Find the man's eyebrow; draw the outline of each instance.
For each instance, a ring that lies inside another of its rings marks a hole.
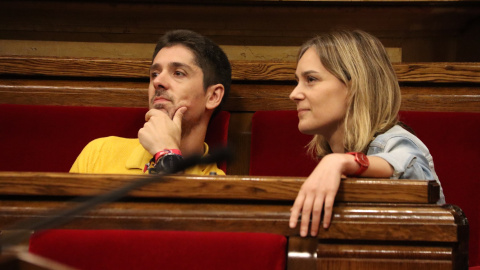
[[[185,63],[177,62],[172,62],[168,64],[170,65],[169,66],[173,68],[182,68],[186,69],[190,71],[191,71],[194,69],[191,67],[192,66]]]
[[[189,65],[184,63],[178,62],[172,62],[167,65],[171,68],[182,68],[186,69],[190,71],[194,69]],[[156,64],[152,64],[150,68],[150,71],[155,70],[160,68],[160,64],[158,63],[154,63]]]
[[[150,66],[150,71],[154,70],[159,68],[160,65],[157,63],[153,64]]]

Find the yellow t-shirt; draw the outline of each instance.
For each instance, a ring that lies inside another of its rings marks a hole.
[[[99,138],[92,141],[84,148],[70,169],[70,173],[87,173],[110,174],[143,174],[145,166],[153,156],[143,148],[138,139],[123,138],[114,136],[109,137]],[[214,164],[203,164],[188,168],[184,174],[207,175],[214,171],[217,175],[225,175],[225,173]],[[204,156],[208,154],[209,147],[205,142],[205,151]]]

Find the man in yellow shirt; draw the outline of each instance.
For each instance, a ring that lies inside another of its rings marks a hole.
[[[77,158],[70,171],[74,173],[102,173],[125,174],[139,174],[149,172],[162,172],[168,170],[171,165],[177,163],[185,156],[208,154],[208,145],[204,142],[208,124],[212,115],[218,111],[229,92],[231,81],[231,68],[227,57],[220,47],[207,38],[197,33],[186,30],[175,30],[166,33],[158,42],[153,55],[152,64],[150,68],[150,82],[148,91],[149,105],[150,110],[146,113],[144,126],[138,131],[138,139],[131,139],[116,137],[99,138],[89,143]],[[215,174],[224,175],[223,171],[217,168],[216,164],[198,165],[186,170],[184,173],[202,175]]]

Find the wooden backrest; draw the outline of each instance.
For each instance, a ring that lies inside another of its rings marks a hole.
[[[147,103],[148,69],[151,61],[144,59],[120,59],[14,56],[0,56],[0,103],[16,104],[115,107],[145,107]],[[402,91],[402,111],[480,111],[479,104],[480,63],[393,63]],[[231,60],[233,82],[231,92],[223,109],[232,112],[250,112],[266,110],[296,110],[295,105],[288,97],[293,88],[294,82],[295,62],[255,61]]]
[[[130,192],[127,199],[103,205],[87,212],[72,214],[76,218],[67,223],[45,222],[59,229],[78,230],[101,230],[87,235],[93,241],[112,235],[122,235],[119,229],[164,231],[154,235],[165,236],[161,243],[173,241],[172,245],[188,243],[189,247],[197,247],[203,250],[189,249],[185,252],[197,252],[190,258],[194,258],[204,250],[209,250],[208,245],[217,242],[218,246],[231,245],[238,236],[241,243],[255,242],[256,233],[274,234],[276,244],[272,248],[278,251],[282,237],[287,237],[287,269],[315,269],[327,267],[342,268],[346,264],[359,269],[369,269],[373,267],[394,269],[427,267],[445,269],[455,269],[467,266],[466,239],[469,229],[460,210],[451,206],[442,207],[434,203],[438,198],[438,185],[431,181],[372,179],[345,179],[341,183],[337,200],[334,210],[335,216],[329,229],[320,231],[316,238],[298,238],[299,228],[292,229],[288,227],[290,209],[303,179],[287,177],[191,176],[170,176],[162,179],[151,178],[154,182]],[[58,173],[10,173],[0,172],[0,185],[4,187],[0,191],[0,224],[3,245],[12,244],[12,234],[19,233],[18,229],[38,224],[38,216],[44,221],[52,219],[48,213],[58,213],[56,210],[79,206],[69,201],[72,196],[91,196],[109,192],[133,181],[146,180],[149,176],[115,175],[82,175]],[[238,256],[240,244],[220,250],[217,256]],[[137,245],[135,234],[141,237],[150,233],[128,233],[131,245]],[[188,259],[174,254],[166,261],[186,260],[178,263],[188,263]],[[83,234],[69,231],[70,237],[78,239]],[[242,232],[254,233],[243,242]],[[42,241],[40,234],[40,242],[56,239],[47,235]],[[214,232],[237,232],[241,233],[219,235]],[[65,254],[74,260],[83,260],[78,256]],[[85,251],[87,257],[89,251],[79,246],[79,253]],[[283,253],[275,252],[277,260]],[[107,250],[101,254],[108,254],[114,250]],[[73,247],[61,251],[68,253]],[[210,235],[214,238],[201,241]],[[182,245],[179,254],[184,254]],[[170,235],[171,230],[178,231]],[[208,235],[201,232],[213,232]],[[105,229],[110,232],[102,234]]]

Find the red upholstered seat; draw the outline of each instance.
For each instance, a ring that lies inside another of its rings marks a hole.
[[[50,172],[68,172],[76,158],[86,144],[96,138],[108,136],[117,136],[131,138],[136,138],[139,129],[144,125],[146,108],[95,107],[63,106],[21,105],[0,104],[0,160],[0,171],[27,171]],[[226,145],[227,141],[230,112],[223,111],[213,119],[208,131],[206,141],[212,147],[219,145]],[[222,163],[219,167],[225,171],[227,165]]]
[[[469,222],[470,227],[469,248],[469,261],[471,266],[476,265],[480,265],[480,251],[479,247],[480,229],[480,180],[479,174],[480,162],[480,113],[442,112],[421,112],[405,111],[400,113],[400,120],[413,128],[418,137],[426,144],[432,154],[436,172],[441,182],[447,203],[459,206],[464,212]]]
[[[286,238],[282,235],[259,233],[203,232],[155,231],[108,230],[51,230],[38,234],[34,234],[30,240],[30,252],[46,257],[76,268],[89,270],[100,269],[104,270],[111,269],[119,270],[128,269],[204,269],[213,270],[218,269],[281,270],[285,269],[286,257]]]
[[[480,113],[440,112],[423,112],[405,111],[400,113],[400,120],[413,128],[417,135],[428,147],[434,159],[435,168],[443,187],[447,203],[459,206],[467,216],[470,226],[469,251],[470,265],[480,265],[479,233],[480,229],[480,177]],[[298,120],[296,111],[257,111],[252,118],[252,136],[250,164],[250,174],[268,176],[308,176],[316,164],[306,155],[304,146],[308,143],[311,137],[301,134],[297,128]]]
[[[301,134],[298,130],[298,119],[296,111],[256,111],[252,118],[250,166],[249,174],[259,176],[308,176],[315,166],[316,162],[306,152],[306,146],[313,136]]]

